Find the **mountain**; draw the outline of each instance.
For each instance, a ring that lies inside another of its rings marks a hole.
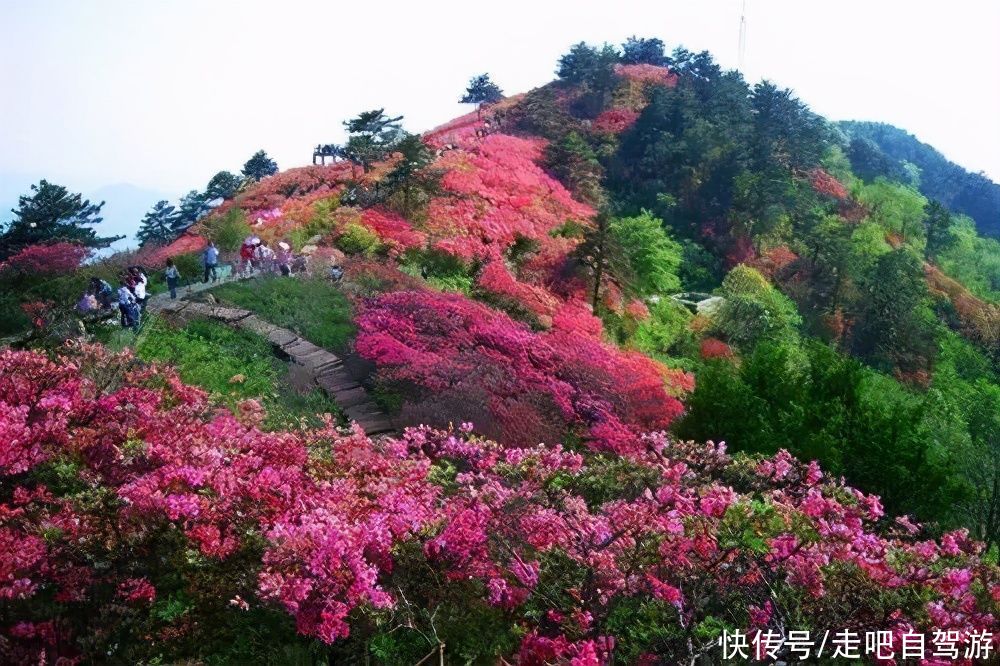
[[[102,210],[103,221],[96,227],[100,236],[123,235],[127,237],[111,245],[110,252],[136,247],[135,234],[144,215],[159,200],[177,200],[179,193],[171,193],[144,188],[128,183],[119,183],[103,186],[84,195],[93,202],[103,201],[107,202]]]
[[[836,124],[850,139],[849,155],[855,172],[871,178],[881,175],[898,179],[905,177],[907,163],[918,168],[912,176],[912,182],[927,197],[939,201],[953,211],[967,215],[973,219],[982,234],[993,237],[1000,237],[1000,184],[995,183],[981,173],[972,173],[945,158],[940,152],[902,129],[884,123],[851,121],[843,121]]]
[[[557,81],[505,98],[486,75],[474,77],[465,98],[490,102],[421,136],[407,133],[401,118],[376,108],[347,121],[348,137],[332,164],[291,169],[247,183],[167,246],[143,248],[129,260],[146,265],[156,290],[168,257],[188,280],[200,278],[201,250],[210,240],[233,262],[246,235],[294,247],[296,274],[221,284],[206,301],[241,308],[153,304],[138,335],[69,314],[90,276],[115,280],[116,260],[67,268],[72,249],[30,246],[1,268],[0,323],[32,327],[31,349],[0,353],[0,431],[1,473],[15,482],[0,497],[5,626],[0,627],[0,660],[21,663],[49,660],[221,663],[496,663],[576,665],[714,663],[735,659],[796,660],[795,651],[775,645],[795,631],[830,631],[856,645],[862,633],[883,637],[883,652],[958,636],[978,660],[1000,629],[1000,371],[1000,242],[979,235],[970,219],[912,188],[914,170],[884,157],[879,178],[852,164],[850,139],[787,90],[721,69],[708,53],[665,52],[661,40],[631,38],[621,47],[576,45],[559,60]],[[372,438],[342,417],[361,404],[397,430]],[[60,346],[83,325],[99,344]]]

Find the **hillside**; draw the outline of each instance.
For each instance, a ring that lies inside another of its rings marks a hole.
[[[849,121],[838,122],[838,127],[846,133],[851,142],[848,151],[855,173],[867,179],[882,176],[911,183],[929,198],[936,199],[953,211],[972,217],[982,235],[997,238],[1000,234],[1000,184],[994,183],[981,173],[971,173],[945,158],[940,152],[903,130],[884,123]],[[907,171],[906,164],[915,166],[919,171],[911,174]]]
[[[416,663],[429,654],[451,663],[669,664],[719,661],[719,637],[736,631],[885,631],[888,648],[900,650],[904,636],[954,630],[963,650],[1000,629],[1000,570],[995,566],[1000,527],[1000,309],[1000,245],[979,235],[957,201],[913,189],[905,171],[858,175],[842,135],[789,92],[766,82],[752,87],[702,53],[664,52],[660,40],[629,40],[622,50],[578,44],[560,60],[556,82],[506,98],[477,76],[466,94],[476,110],[417,137],[379,108],[345,122],[350,136],[333,163],[258,175],[169,244],[83,266],[71,243],[29,245],[0,264],[0,296],[10,327],[34,326],[34,332],[0,355],[0,477],[0,598],[5,599],[0,655],[12,662],[109,656],[121,662]],[[211,318],[188,317],[163,294],[161,269],[168,257],[197,282],[201,250],[214,241],[228,263],[249,234],[302,255],[302,270],[181,294]],[[149,319],[136,334],[68,314],[89,276],[112,278],[127,263],[156,271]],[[375,436],[347,423],[351,407],[372,402],[392,421]],[[350,379],[324,393],[305,381],[336,365]],[[61,344],[82,326],[86,343]],[[288,352],[285,332],[308,351]]]

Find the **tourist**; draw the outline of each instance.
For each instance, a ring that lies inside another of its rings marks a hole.
[[[131,280],[131,287],[137,303],[142,310],[145,310],[146,303],[148,298],[147,291],[148,278],[139,266],[134,266],[128,269]]]
[[[282,241],[278,243],[277,262],[281,275],[288,276],[291,274],[291,266],[293,257],[289,243]]]
[[[218,279],[217,268],[219,252],[214,243],[210,241],[203,254],[204,268],[205,268],[203,282],[208,284],[210,275],[213,283]]]
[[[255,249],[252,238],[247,238],[241,247],[240,252],[241,265],[240,272],[245,277],[250,277],[253,273],[253,261]]]
[[[176,299],[177,295],[176,291],[179,283],[180,274],[172,258],[167,258],[166,265],[165,276],[171,299]]]
[[[254,252],[254,260],[259,269],[263,272],[269,273],[275,271],[275,252],[261,241],[256,244]]]
[[[117,292],[119,308],[121,316],[121,324],[123,328],[131,328],[138,333],[140,322],[140,310],[134,294],[129,285],[130,279],[129,274],[122,274],[121,278],[122,282]]]
[[[102,279],[93,276],[90,281],[90,291],[95,297],[98,304],[101,309],[108,309],[112,307],[114,291],[110,284]]]

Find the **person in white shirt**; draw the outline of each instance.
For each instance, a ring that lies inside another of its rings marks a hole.
[[[117,291],[119,308],[121,315],[121,323],[123,328],[131,327],[134,331],[138,332],[140,321],[140,310],[134,294],[127,284],[127,280],[128,276],[123,274],[122,279],[122,283]]]
[[[147,289],[148,279],[140,267],[134,265],[129,271],[132,282],[132,290],[135,296],[135,299],[141,309],[145,309],[147,298]]]
[[[218,279],[217,271],[217,267],[219,252],[214,243],[210,241],[204,252],[203,257],[205,270],[203,282],[208,283],[211,275],[212,283]]]

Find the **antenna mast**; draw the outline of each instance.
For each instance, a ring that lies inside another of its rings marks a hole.
[[[745,16],[746,12],[746,0],[742,0],[742,6],[739,31],[738,54],[738,69],[742,72],[744,65],[746,42],[746,20]]]

